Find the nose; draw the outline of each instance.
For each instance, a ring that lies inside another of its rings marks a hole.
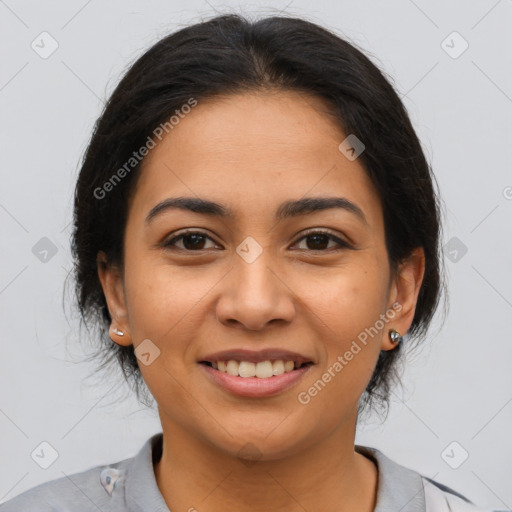
[[[234,258],[234,267],[222,281],[222,288],[216,306],[217,319],[226,326],[243,328],[256,331],[264,329],[270,322],[278,323],[279,320],[283,322],[291,322],[295,314],[295,303],[292,288],[283,272],[278,270],[277,266],[271,263],[268,251],[264,251],[255,261],[249,263],[236,254]]]

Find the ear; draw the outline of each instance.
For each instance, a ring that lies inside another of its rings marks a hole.
[[[423,247],[418,247],[413,250],[410,256],[400,263],[395,276],[392,277],[392,282],[390,288],[388,310],[394,310],[396,314],[393,319],[389,321],[385,335],[382,340],[381,350],[392,350],[397,346],[389,340],[389,329],[396,329],[400,334],[405,335],[411,326],[415,312],[420,288],[423,280],[425,268],[425,257]]]
[[[131,336],[129,331],[127,310],[124,292],[124,286],[122,274],[118,266],[111,264],[103,251],[99,251],[97,257],[97,267],[99,277],[108,308],[112,321],[109,334],[112,340],[120,345],[127,346],[132,344]],[[121,336],[113,332],[114,327],[125,334]]]

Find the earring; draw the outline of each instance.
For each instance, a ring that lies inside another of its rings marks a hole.
[[[124,332],[121,331],[114,327],[112,330],[113,330],[114,334],[118,335],[119,336],[124,336]]]
[[[397,330],[393,329],[391,329],[389,333],[389,336],[392,343],[397,344],[403,341],[403,337]]]

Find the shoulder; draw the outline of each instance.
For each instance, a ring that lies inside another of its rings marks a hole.
[[[360,445],[356,445],[355,450],[371,459],[378,466],[378,482],[376,512],[381,512],[385,510],[399,510],[403,512],[512,512],[508,510],[501,511],[479,507],[461,494],[441,483],[429,478],[414,470],[400,464],[389,458],[381,451],[375,448]]]
[[[101,510],[103,512],[116,512],[126,510],[124,496],[124,483],[126,470],[133,459],[129,458],[109,465],[99,465],[80,472],[69,475],[43,483],[24,492],[0,505],[0,512],[85,512]],[[115,487],[117,493],[111,494]]]
[[[449,487],[422,475],[425,495],[426,510],[440,511],[465,512],[511,512],[506,510],[500,511],[493,509],[479,507],[462,495]]]

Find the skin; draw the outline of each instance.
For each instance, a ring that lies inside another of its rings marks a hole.
[[[126,334],[122,337],[110,332],[115,343],[137,346],[148,338],[160,349],[160,355],[149,365],[139,364],[144,379],[158,404],[164,439],[162,459],[155,465],[156,482],[172,512],[195,510],[202,512],[281,510],[285,512],[339,510],[374,511],[378,478],[376,464],[354,450],[358,402],[371,377],[381,350],[393,350],[388,334],[392,327],[404,335],[412,322],[424,270],[424,253],[420,247],[392,275],[385,246],[384,225],[380,198],[359,160],[349,161],[337,147],[347,136],[327,113],[328,106],[319,98],[288,91],[239,94],[201,102],[145,157],[141,177],[131,201],[125,236],[125,269],[99,264],[107,259],[101,251],[98,255],[98,271],[114,326]],[[230,348],[260,349],[269,347],[282,348],[305,354],[316,363],[292,389],[268,398],[248,398],[234,395],[211,382],[197,362],[206,354]],[[348,349],[361,331],[375,323],[397,301],[403,307],[306,406],[297,401],[298,392],[305,391]],[[273,215],[281,202],[306,197],[343,196],[360,207],[367,221],[344,209],[330,209],[276,222]],[[173,209],[145,223],[146,214],[161,200],[179,196],[197,196],[221,203],[236,212],[233,220]],[[253,263],[247,263],[235,250],[248,235],[254,238],[264,251]],[[163,244],[186,228],[194,228],[206,234],[198,251],[189,238],[163,249]],[[330,238],[323,238],[321,247],[302,233],[309,228],[325,229],[351,245],[343,248]],[[239,451],[250,442],[256,448],[259,461],[248,461]]]

